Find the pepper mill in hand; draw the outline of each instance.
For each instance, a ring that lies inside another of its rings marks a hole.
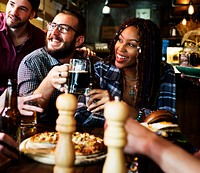
[[[56,129],[59,133],[59,139],[56,147],[55,154],[55,160],[54,173],[73,173],[74,171],[74,167],[75,155],[74,146],[72,142],[72,134],[76,129],[76,122],[74,118],[74,114],[77,107],[77,100],[76,98],[73,94],[69,94],[65,93],[60,95],[59,95],[56,101],[56,106],[58,110],[59,116],[56,122],[57,122]]]
[[[108,151],[106,159],[104,165],[103,169],[103,173],[127,173],[125,158],[123,149],[127,142],[126,137],[126,133],[124,127],[125,122],[128,117],[129,113],[129,110],[125,103],[121,102],[117,96],[115,100],[110,102],[106,104],[104,111],[105,118],[107,123],[107,127],[104,134],[104,144],[108,147]]]

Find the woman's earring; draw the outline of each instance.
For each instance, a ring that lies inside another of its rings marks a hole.
[[[137,50],[138,48],[138,53],[141,53],[141,49],[138,45]]]

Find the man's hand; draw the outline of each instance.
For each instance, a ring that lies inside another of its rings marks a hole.
[[[96,56],[96,53],[90,49],[86,47],[81,47],[83,48],[77,48],[76,50],[80,52],[83,52],[83,56],[86,58]]]
[[[42,94],[32,94],[34,95],[26,96],[18,97],[18,108],[21,114],[24,115],[30,116],[34,114],[33,113],[34,111],[42,113],[43,111],[43,109],[38,106],[37,106],[26,104],[25,103],[29,101],[35,101],[37,104],[37,99],[42,98]]]
[[[59,66],[54,66],[50,71],[45,79],[45,81],[55,88],[63,92],[64,90],[65,92],[64,84],[68,83],[67,82],[68,73],[69,69],[69,65],[64,64]]]

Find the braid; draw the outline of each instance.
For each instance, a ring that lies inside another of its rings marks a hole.
[[[141,49],[141,53],[139,55],[136,60],[137,64],[136,68],[137,72],[136,76],[138,88],[138,92],[137,93],[135,102],[135,106],[139,108],[144,108],[142,107],[150,108],[150,106],[155,106],[156,103],[155,103],[157,95],[159,89],[160,79],[160,71],[162,52],[162,42],[160,30],[156,24],[149,20],[142,19],[138,18],[130,18],[121,25],[113,40],[112,40],[109,49],[110,47],[110,52],[111,56],[109,57],[111,63],[114,63],[115,58],[114,51],[114,47],[119,38],[119,36],[122,32],[123,30],[129,26],[134,26],[138,28],[139,34],[138,32],[140,42],[139,43]]]

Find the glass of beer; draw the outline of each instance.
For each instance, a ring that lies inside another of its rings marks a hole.
[[[69,64],[70,68],[67,82],[68,88],[68,93],[74,94],[76,95],[80,95],[85,94],[85,93],[88,89],[90,81],[90,61],[87,59],[82,59],[79,58],[75,59],[70,59],[70,63]]]
[[[24,139],[31,136],[35,134],[37,130],[37,112],[35,111],[33,111],[33,115],[29,116],[25,115],[21,115],[20,120],[21,118],[21,125],[20,123],[21,131],[22,138],[24,138]],[[35,101],[28,101],[23,104],[25,104],[37,106],[37,102]]]

